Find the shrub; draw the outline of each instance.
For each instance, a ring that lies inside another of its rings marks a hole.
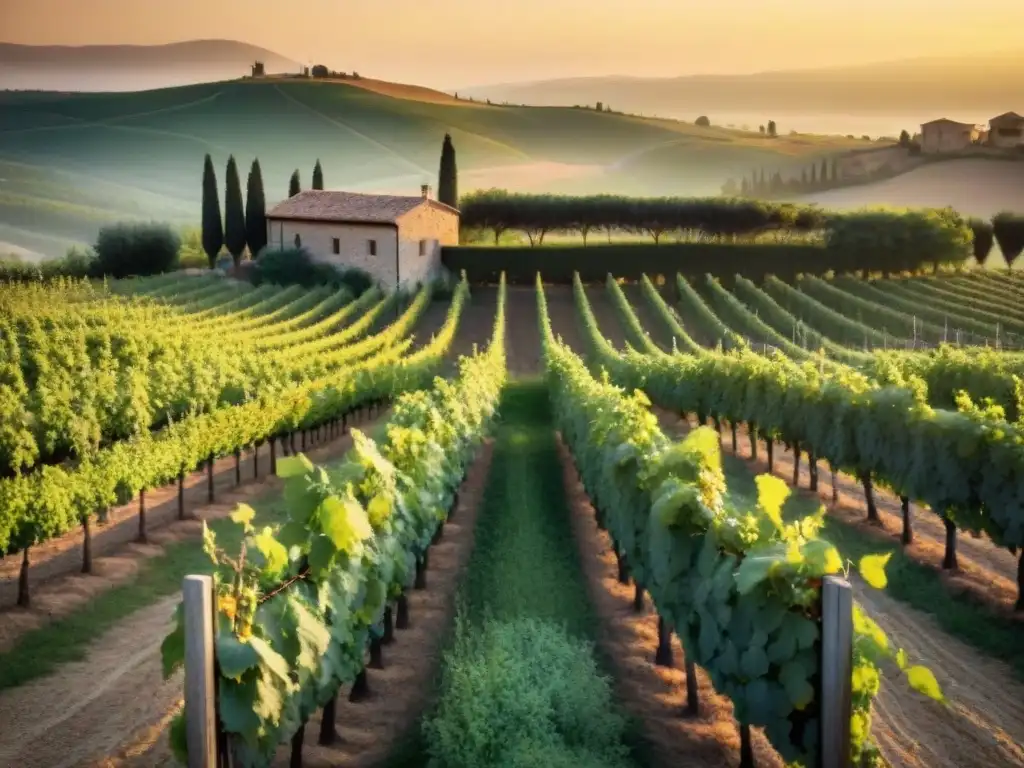
[[[968,223],[973,235],[972,247],[974,256],[979,265],[985,262],[992,248],[994,238],[992,222],[977,218],[970,218]]]
[[[962,263],[970,254],[971,232],[965,221],[951,209],[893,210],[878,208],[851,212],[832,216],[826,242],[830,264],[837,272],[862,270],[868,267],[867,261],[877,265],[877,269],[891,274],[920,269],[923,264]]]
[[[342,269],[330,264],[314,260],[305,248],[299,248],[267,249],[257,258],[253,276],[255,284],[268,283],[283,285],[300,285],[306,287],[325,286],[348,287],[356,297],[376,283],[375,279],[365,271],[357,268]]]
[[[98,276],[95,256],[87,250],[73,245],[62,258],[44,260],[37,263],[27,262],[14,255],[0,257],[0,281],[45,281],[60,277],[84,278]]]
[[[452,768],[526,768],[530,766],[609,768],[626,765],[627,751],[623,745],[624,720],[614,712],[609,681],[599,674],[590,645],[569,635],[562,626],[527,617],[511,621],[487,621],[471,628],[457,620],[454,646],[446,656],[440,703],[435,714],[423,723],[429,753],[436,765]]]
[[[101,275],[117,278],[132,276],[144,276],[157,274],[177,268],[181,241],[180,236],[168,225],[156,223],[120,223],[104,227],[100,230],[95,247],[97,272]]]
[[[695,120],[695,125],[701,127],[710,127],[711,124],[709,118],[706,116],[700,116]]]
[[[994,216],[992,220],[992,227],[994,238],[998,243],[1008,267],[1012,267],[1012,263],[1024,250],[1024,214],[1018,214],[1007,211],[1002,211]]]

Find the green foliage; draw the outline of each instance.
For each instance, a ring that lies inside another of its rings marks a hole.
[[[349,287],[355,296],[361,295],[376,283],[373,277],[360,268],[342,268],[329,263],[317,261],[304,248],[266,249],[257,260],[257,267],[254,277],[255,284],[298,285],[306,287],[322,286]]]
[[[286,743],[314,712],[333,698],[362,668],[371,629],[381,621],[388,599],[411,585],[412,563],[422,557],[450,506],[467,465],[490,428],[504,378],[504,294],[502,290],[491,343],[486,351],[460,361],[458,378],[398,398],[380,444],[353,430],[354,445],[344,465],[329,473],[300,456],[281,461],[279,474],[284,478],[290,520],[281,528],[259,527],[252,510],[241,505],[231,517],[247,534],[238,558],[218,548],[216,537],[204,530],[204,548],[218,566],[216,579],[219,718],[239,768],[269,765],[278,745]],[[181,611],[177,623],[161,647],[165,678],[183,662]]]
[[[202,239],[203,247],[211,268],[215,265],[218,256],[224,244],[224,236],[216,176],[211,157],[208,153],[204,161],[202,189]]]
[[[628,765],[623,741],[624,721],[613,711],[610,681],[599,674],[590,645],[569,635],[563,627],[529,617],[505,621],[487,620],[480,626],[457,623],[454,646],[446,655],[445,672],[438,710],[424,724],[430,756],[439,768],[505,768],[535,766],[579,766],[587,768],[610,768]]]
[[[789,243],[675,242],[659,244],[621,243],[594,246],[570,245],[552,245],[543,247],[515,246],[497,248],[485,246],[447,246],[442,249],[443,264],[454,273],[465,271],[473,283],[493,283],[501,272],[505,272],[511,284],[531,284],[539,270],[547,281],[557,284],[570,284],[577,271],[586,282],[602,282],[610,272],[619,278],[638,279],[645,274],[682,274],[702,277],[707,271],[725,278],[740,272],[755,280],[768,273],[787,276],[799,273],[823,274],[830,268],[824,246],[805,243]]]
[[[22,369],[8,322],[0,322],[0,340],[7,355],[0,368],[9,396],[0,401],[0,455],[5,477],[0,478],[0,552],[7,554],[71,530],[88,516],[130,499],[140,489],[163,486],[208,460],[294,431],[320,425],[348,413],[353,407],[429,384],[454,336],[469,289],[464,280],[453,298],[444,325],[427,344],[407,355],[412,340],[407,337],[431,301],[430,287],[423,288],[395,323],[374,335],[359,340],[395,302],[379,301],[380,293],[372,290],[348,307],[348,291],[249,288],[268,312],[275,303],[314,313],[341,308],[337,315],[285,335],[284,348],[276,349],[272,340],[248,347],[212,323],[190,343],[175,347],[159,322],[151,324],[162,345],[152,347],[136,315],[124,320],[137,333],[118,342],[118,352],[129,356],[156,349],[163,357],[160,376],[150,379],[129,364],[122,379],[112,374],[111,340],[99,334],[93,341],[95,361],[82,331],[42,334],[38,321],[32,321],[25,361],[34,365]],[[58,285],[54,287],[18,287],[32,312],[40,312],[38,302],[59,312],[71,300],[81,301],[93,287]],[[212,291],[212,306],[225,306],[219,278],[201,278]],[[158,287],[191,279],[170,275],[143,279]],[[20,474],[40,461],[67,458],[78,459]],[[117,304],[100,302],[96,313],[109,316]],[[346,323],[349,314],[370,308],[354,322]],[[249,332],[261,337],[266,329],[258,326]],[[57,353],[70,359],[58,364]]]
[[[46,282],[68,278],[81,278],[97,276],[95,253],[73,246],[63,258],[45,260],[35,263],[23,261],[19,259],[8,259],[0,258],[0,282]]]
[[[710,127],[711,124],[709,118],[706,116],[700,116],[695,120],[695,124],[699,127]]]
[[[994,216],[992,220],[992,231],[995,239],[998,243],[1008,267],[1012,267],[1013,262],[1024,252],[1024,215],[1007,211],[1002,211]]]
[[[146,224],[122,223],[104,227],[99,231],[94,249],[95,253],[95,271],[99,274],[115,278],[154,275],[177,269],[181,240],[177,232],[168,225],[155,223]]]
[[[288,198],[293,197],[299,194],[301,187],[300,176],[297,168],[292,174],[289,181]]]
[[[256,259],[266,246],[268,234],[265,215],[266,211],[266,205],[261,167],[258,159],[254,159],[248,175],[245,212],[246,241],[248,245],[251,258]]]
[[[970,256],[971,232],[963,219],[951,209],[893,210],[879,208],[831,216],[827,239],[831,267],[837,272],[848,272],[860,270],[881,270],[892,273],[919,269],[923,263],[948,264],[961,264]]]
[[[758,502],[756,510],[734,509],[725,485],[717,433],[700,427],[679,443],[671,443],[659,430],[644,393],[631,389],[641,378],[636,372],[655,363],[676,367],[686,356],[618,355],[600,336],[589,312],[582,315],[585,336],[592,346],[594,361],[608,373],[601,382],[591,377],[582,361],[554,338],[538,275],[538,313],[556,421],[571,450],[585,486],[635,582],[651,594],[660,615],[679,636],[688,657],[708,671],[716,690],[732,699],[739,722],[763,726],[767,737],[786,760],[813,765],[817,750],[818,695],[813,683],[821,662],[814,649],[821,634],[819,592],[822,577],[839,572],[843,563],[833,546],[817,537],[825,511],[787,524],[780,512],[789,490],[783,481],[769,474],[757,478]],[[877,663],[883,658],[905,658],[892,649],[881,630],[858,609],[854,615],[853,763],[876,754],[869,740],[870,704],[879,689]],[[881,563],[865,559],[864,577],[879,584]],[[612,386],[608,374],[631,388]],[[676,386],[690,378],[675,377]]]
[[[324,185],[323,170],[319,159],[317,159],[313,170],[311,190],[324,190]]]
[[[234,156],[230,156],[227,164],[224,215],[224,243],[236,267],[239,263],[246,246],[246,226],[240,182],[237,166]]]

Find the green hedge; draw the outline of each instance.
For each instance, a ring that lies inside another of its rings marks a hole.
[[[627,279],[656,274],[671,275],[677,273],[702,278],[706,272],[729,281],[737,272],[755,281],[767,274],[775,274],[785,279],[800,273],[823,274],[830,269],[826,248],[822,245],[777,243],[766,244],[687,243],[657,245],[631,243],[593,246],[574,245],[534,247],[503,247],[449,246],[442,249],[442,261],[446,267],[457,274],[464,269],[471,283],[496,283],[503,270],[509,283],[532,285],[539,270],[547,283],[572,284],[574,271],[586,282],[604,282],[608,273]]]

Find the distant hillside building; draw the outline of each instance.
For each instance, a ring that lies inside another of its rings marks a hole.
[[[251,73],[252,77],[261,77],[265,75],[265,67],[264,62],[260,61],[255,61],[251,66]]]
[[[921,152],[928,153],[956,152],[969,148],[981,138],[982,128],[978,125],[959,122],[945,118],[921,124]]]
[[[1014,112],[1008,112],[991,119],[989,123],[988,142],[991,146],[1002,148],[1009,148],[1024,147],[1024,117]]]
[[[441,246],[459,244],[459,211],[433,199],[430,186],[424,185],[419,196],[376,195],[336,191],[308,190],[283,201],[267,212],[268,246],[273,248],[304,247],[315,259],[345,267],[355,267],[365,270],[388,288],[394,288],[396,284],[410,286],[433,278],[441,267]]]

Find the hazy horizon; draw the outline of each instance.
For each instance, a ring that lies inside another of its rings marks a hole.
[[[673,0],[521,1],[512,6],[457,0],[429,4],[398,0],[386,5],[360,0],[342,4],[313,0],[300,10],[284,5],[254,6],[241,0],[187,0],[149,7],[143,15],[125,14],[122,0],[37,0],[33,4],[5,3],[0,12],[4,42],[38,45],[155,45],[199,39],[229,39],[260,46],[301,63],[322,63],[332,68],[442,89],[558,78],[610,76],[672,77],[694,74],[741,74],[773,70],[843,66],[907,58],[969,55],[1024,47],[1018,30],[1024,26],[1024,4],[1007,0],[990,0],[981,16],[977,4],[963,0],[907,0],[898,6],[879,0],[863,0],[854,8],[839,9],[808,0],[766,0],[751,7],[748,0],[696,0],[685,7]]]

